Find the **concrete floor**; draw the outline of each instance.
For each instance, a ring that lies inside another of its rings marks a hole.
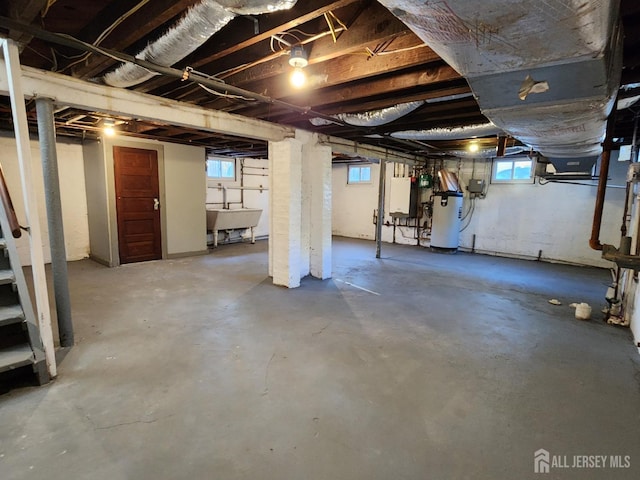
[[[0,397],[0,479],[382,479],[522,479],[526,478],[633,479],[640,478],[640,358],[627,330],[605,325],[600,320],[576,321],[569,303],[585,301],[600,308],[609,276],[607,271],[465,254],[441,255],[414,247],[383,245],[383,259],[376,261],[374,243],[336,238],[334,242],[334,279],[325,282],[306,278],[298,290],[273,287],[267,277],[266,243],[223,246],[207,256],[130,265],[110,270],[88,260],[69,264],[77,344],[59,365],[60,377],[47,387],[16,389]],[[554,469],[548,475],[534,475],[533,452],[541,447],[572,462],[573,455],[631,455],[631,468],[614,470]],[[564,305],[552,307],[547,300],[556,297]]]

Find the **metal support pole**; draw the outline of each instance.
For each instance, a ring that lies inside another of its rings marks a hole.
[[[36,101],[37,119],[44,179],[45,195],[51,255],[54,293],[60,343],[61,347],[71,347],[74,343],[74,338],[68,280],[68,276],[61,201],[60,192],[53,106],[53,99],[37,97]]]
[[[51,322],[51,316],[48,295],[38,209],[37,197],[33,180],[32,163],[28,125],[24,96],[21,83],[21,71],[18,48],[12,40],[7,39],[2,41],[3,51],[10,93],[11,105],[20,171],[25,210],[29,226],[30,251],[34,284],[34,289],[40,334],[43,344],[47,366],[51,377],[56,377],[57,369]]]
[[[376,258],[381,258],[382,227],[383,223],[384,215],[385,183],[386,173],[386,160],[382,159],[380,161],[380,165],[378,201],[378,211],[376,227]]]

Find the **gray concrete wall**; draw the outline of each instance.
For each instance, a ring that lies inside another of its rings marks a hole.
[[[107,196],[106,175],[104,159],[104,152],[102,143],[95,141],[90,141],[83,144],[84,169],[88,215],[88,221],[90,252],[91,257],[107,265],[112,265],[112,260],[110,247],[109,214]]]

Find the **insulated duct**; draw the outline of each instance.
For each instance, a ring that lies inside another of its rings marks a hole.
[[[490,123],[457,127],[436,128],[425,130],[411,130],[394,132],[390,135],[395,138],[407,140],[423,140],[427,141],[442,140],[455,140],[501,134],[503,130]]]
[[[336,119],[353,126],[366,127],[372,127],[384,125],[392,122],[412,112],[424,104],[424,101],[416,101],[396,105],[378,110],[374,110],[362,113],[354,114],[339,114],[333,115]],[[332,121],[316,117],[309,120],[314,126],[322,126],[331,124]]]
[[[505,132],[549,157],[573,157],[598,156],[602,150],[607,118],[613,106],[620,79],[622,51],[618,0],[602,0],[595,2],[576,0],[518,1],[506,0],[380,0],[393,14],[413,30],[420,38],[468,81],[484,115]]]
[[[160,38],[140,51],[135,57],[162,66],[170,66],[176,63],[194,51],[202,45],[213,35],[221,29],[237,15],[261,14],[291,8],[297,0],[272,1],[258,0],[205,0],[189,9],[186,15],[179,20],[176,25],[169,30]],[[132,63],[126,63],[102,77],[105,84],[117,87],[129,87],[143,82],[153,77],[155,73]]]
[[[443,150],[439,152],[429,152],[429,155],[442,156],[473,159],[471,158],[492,158],[496,157],[496,147],[484,148],[475,152],[471,152],[467,150]],[[505,156],[514,155],[529,151],[528,147],[518,146],[514,146],[505,148]]]

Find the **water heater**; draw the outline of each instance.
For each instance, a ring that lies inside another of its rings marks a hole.
[[[453,250],[458,249],[459,243],[459,237],[462,214],[463,194],[458,192],[439,192],[434,195],[432,224],[431,239],[431,248]]]

